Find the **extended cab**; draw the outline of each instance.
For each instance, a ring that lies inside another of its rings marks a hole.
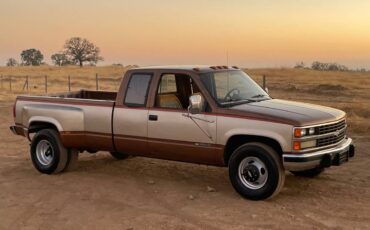
[[[265,199],[277,194],[284,184],[286,169],[299,176],[315,176],[331,165],[339,165],[355,155],[351,138],[346,137],[346,114],[341,110],[310,104],[273,99],[244,72],[236,67],[218,66],[203,67],[191,66],[167,66],[130,69],[126,72],[118,92],[90,91],[81,91],[44,96],[18,96],[14,106],[15,125],[10,127],[13,133],[27,137],[31,142],[30,152],[33,164],[40,172],[49,174],[60,172],[67,169],[76,162],[79,152],[86,151],[93,153],[97,151],[109,151],[116,159],[123,159],[130,155],[141,156],[228,167],[231,182],[237,192],[248,199]]]

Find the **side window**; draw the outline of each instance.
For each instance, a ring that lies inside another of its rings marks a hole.
[[[158,88],[158,94],[175,93],[177,92],[177,88],[175,75],[173,74],[164,74],[161,78],[160,84]]]
[[[157,93],[156,98],[155,106],[161,108],[182,109],[183,109],[182,101],[181,100],[181,96],[178,90],[177,84],[179,76],[178,75],[177,78],[175,74],[163,74],[161,77],[159,84]],[[184,76],[182,77],[186,77],[188,76]]]
[[[126,95],[124,103],[129,106],[136,106],[140,107],[141,106],[145,106],[148,93],[148,90],[152,76],[149,74],[133,74],[130,79],[128,85],[128,87],[126,91]]]
[[[156,96],[155,107],[160,108],[176,109],[183,110],[188,108],[189,104],[189,97],[194,93],[199,92],[199,89],[193,81],[189,75],[183,74],[173,74],[170,73],[162,75],[159,83],[157,92]]]

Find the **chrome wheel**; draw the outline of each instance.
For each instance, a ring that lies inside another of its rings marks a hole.
[[[39,163],[45,166],[49,165],[53,161],[54,155],[54,151],[49,141],[45,140],[40,140],[36,147],[36,156]]]
[[[238,172],[239,178],[243,184],[245,186],[249,188],[254,190],[262,188],[265,185],[268,178],[268,171],[265,165],[259,158],[250,156],[243,159],[240,163],[238,168]]]

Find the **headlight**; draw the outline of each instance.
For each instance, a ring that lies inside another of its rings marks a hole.
[[[309,128],[309,135],[311,135],[315,134],[315,128]]]
[[[316,131],[315,128],[311,127],[313,128],[295,128],[294,131],[294,136],[297,137],[303,137],[309,135],[315,135]]]
[[[296,128],[294,131],[294,136],[297,137],[302,137],[306,135],[306,129]]]

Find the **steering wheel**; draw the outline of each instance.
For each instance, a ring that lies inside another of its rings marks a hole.
[[[230,101],[235,95],[239,95],[240,94],[240,90],[238,88],[234,88],[232,89],[225,95],[224,100],[225,101]]]

